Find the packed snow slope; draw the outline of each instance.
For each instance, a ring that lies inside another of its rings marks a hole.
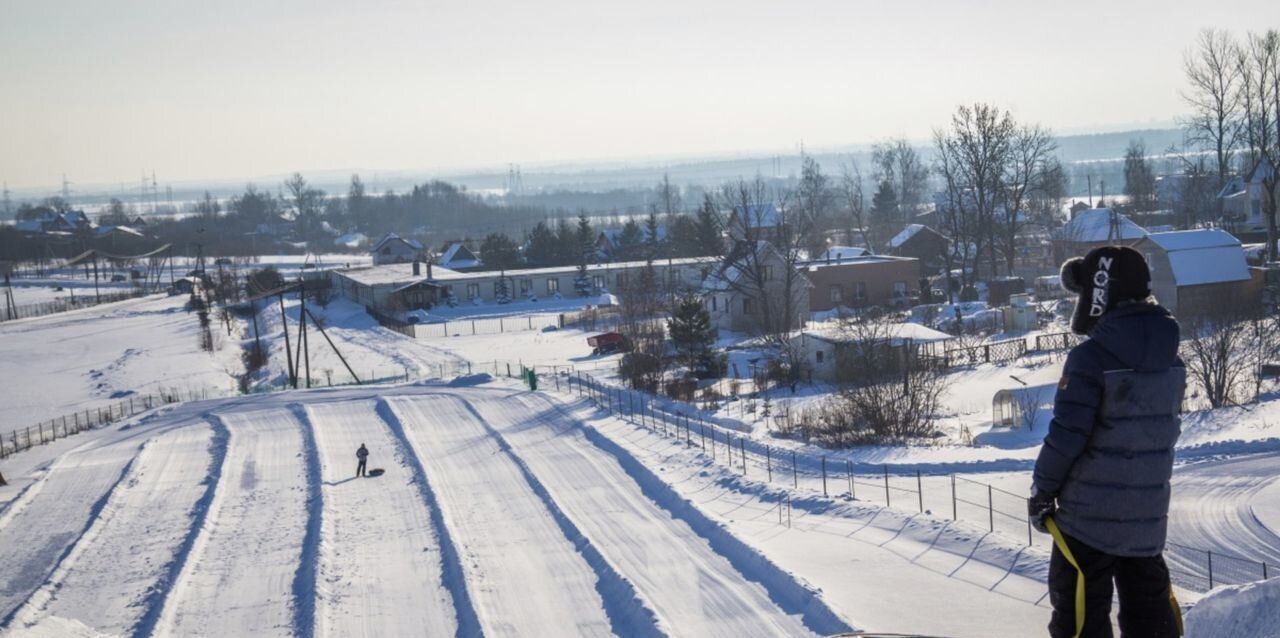
[[[11,485],[0,489],[0,635],[51,635],[394,636],[398,635],[523,636],[616,635],[791,636],[832,634],[852,628],[854,622],[819,591],[680,498],[630,453],[589,430],[551,397],[506,388],[422,384],[393,387],[332,389],[232,398],[169,406],[125,423],[22,453],[3,469]],[[355,449],[362,443],[370,448],[373,477],[355,478]]]

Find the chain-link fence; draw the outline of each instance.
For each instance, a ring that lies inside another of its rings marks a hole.
[[[807,490],[836,498],[848,498],[970,523],[1031,546],[1047,548],[1052,544],[1049,537],[1035,533],[1027,515],[1027,497],[961,475],[897,468],[777,448],[746,436],[735,429],[684,404],[629,389],[611,386],[584,372],[565,371],[538,385],[544,390],[566,391],[584,396],[625,421],[698,449],[712,460],[746,476],[794,490]],[[1259,561],[1168,543],[1166,557],[1174,584],[1195,591],[1205,591],[1217,585],[1244,583],[1269,578],[1277,567]]]

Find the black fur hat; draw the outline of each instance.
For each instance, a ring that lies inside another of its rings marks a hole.
[[[1071,324],[1072,332],[1086,336],[1102,315],[1122,302],[1146,300],[1150,295],[1150,272],[1146,261],[1138,251],[1125,246],[1106,246],[1093,249],[1083,258],[1078,257],[1070,259],[1063,263],[1060,276],[1063,288],[1079,295]]]

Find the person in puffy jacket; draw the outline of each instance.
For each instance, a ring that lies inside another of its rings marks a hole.
[[[358,477],[367,476],[366,472],[367,458],[369,454],[368,450],[364,444],[362,443],[356,452],[356,455],[358,459],[358,463],[356,475]]]
[[[1069,351],[1056,394],[1052,421],[1035,465],[1029,511],[1033,524],[1043,533],[1051,516],[1080,570],[1073,567],[1055,542],[1051,558],[1048,581],[1053,612],[1049,626],[1050,636],[1112,636],[1110,612],[1114,586],[1119,602],[1118,623],[1123,636],[1178,636],[1168,570],[1162,555],[1166,537],[1174,447],[1180,433],[1180,414],[1187,374],[1178,353],[1180,328],[1173,316],[1150,297],[1150,272],[1141,254],[1131,248],[1107,246],[1066,262],[1060,272],[1064,288],[1080,295],[1072,320],[1072,331],[1090,337]],[[1085,581],[1084,626],[1076,627],[1076,585],[1081,572]]]

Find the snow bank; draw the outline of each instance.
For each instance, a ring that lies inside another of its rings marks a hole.
[[[1280,637],[1280,578],[1242,585],[1218,588],[1203,598],[1185,615],[1185,635],[1189,638],[1269,638]]]

